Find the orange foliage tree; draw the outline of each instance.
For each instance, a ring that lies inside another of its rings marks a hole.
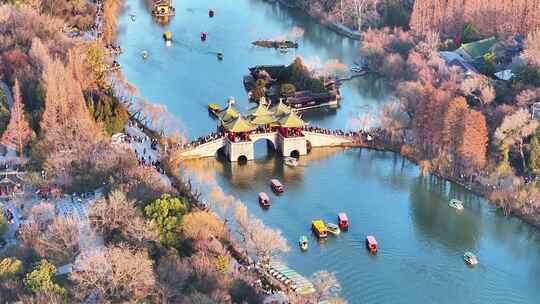
[[[411,28],[418,33],[424,34],[431,30],[436,30],[444,33],[453,34],[459,33],[467,23],[472,24],[481,34],[488,35],[496,33],[527,33],[537,28],[540,24],[540,1],[536,0],[416,0],[414,6],[410,24]]]
[[[18,80],[15,80],[15,84],[13,88],[13,105],[11,111],[11,115],[9,123],[3,135],[1,141],[4,145],[15,148],[20,155],[23,155],[24,147],[27,145],[34,133],[24,116],[23,106],[21,97],[20,86]]]

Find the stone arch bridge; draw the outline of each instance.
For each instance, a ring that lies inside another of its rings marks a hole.
[[[229,161],[234,162],[244,160],[254,160],[254,143],[260,140],[265,140],[271,143],[274,149],[278,151],[281,156],[299,156],[308,154],[308,148],[342,146],[354,141],[353,136],[337,135],[337,132],[327,132],[311,130],[312,131],[303,130],[301,136],[290,137],[286,137],[277,131],[260,132],[256,132],[249,135],[249,140],[234,142],[225,136],[220,136],[200,144],[192,144],[188,145],[180,152],[180,156],[185,159],[203,158],[216,156],[219,150],[222,149]]]

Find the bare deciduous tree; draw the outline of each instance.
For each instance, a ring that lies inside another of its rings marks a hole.
[[[91,295],[97,296],[100,301],[136,301],[144,299],[151,294],[154,289],[156,284],[156,280],[153,268],[153,263],[146,252],[134,250],[124,245],[120,245],[95,251],[87,255],[79,255],[73,267],[73,271],[70,275],[70,279],[74,284],[74,289],[76,296],[80,299],[84,299]]]
[[[247,209],[243,204],[239,204],[237,207],[235,216],[237,223],[239,233],[242,238],[245,249],[250,253],[254,253],[260,260],[267,260],[279,252],[287,252],[289,249],[286,239],[282,235],[280,230],[267,228],[261,220],[247,213]]]
[[[79,225],[76,219],[72,217],[57,217],[47,226],[45,231],[38,237],[35,247],[36,252],[42,257],[61,265],[72,261],[79,253]]]
[[[144,219],[135,205],[135,201],[128,199],[124,193],[118,190],[114,190],[106,199],[102,199],[95,203],[90,212],[90,220],[93,227],[94,227],[107,238],[109,238],[119,233],[127,240],[132,241],[138,244],[142,244],[146,240],[155,240],[157,237],[157,231],[151,224]]]
[[[495,132],[495,139],[504,144],[511,145],[517,144],[520,154],[523,168],[526,168],[523,146],[524,139],[530,135],[535,131],[539,124],[537,120],[532,118],[528,110],[524,109],[518,109],[515,113],[508,115],[504,118],[502,123]]]

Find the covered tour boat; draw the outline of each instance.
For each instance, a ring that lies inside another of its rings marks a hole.
[[[172,39],[172,32],[168,31],[163,33],[163,37],[165,41],[171,41]]]
[[[333,223],[327,223],[326,225],[328,232],[334,235],[339,235],[341,231],[340,230],[339,226]]]
[[[298,164],[298,160],[296,158],[292,157],[285,157],[284,162],[287,166],[294,167],[296,167]]]
[[[369,251],[373,254],[377,253],[378,249],[378,244],[374,236],[370,235],[369,234],[366,238],[366,246]]]
[[[308,241],[307,237],[303,235],[303,236],[300,237],[299,241],[299,245],[301,250],[306,251],[308,248]]]
[[[346,213],[339,213],[338,216],[338,223],[341,230],[347,230],[349,226],[349,221]]]
[[[271,205],[270,199],[266,193],[265,192],[261,192],[258,194],[259,200],[260,205],[264,208],[269,208]]]
[[[463,257],[465,262],[473,266],[478,264],[478,259],[476,255],[473,253],[468,251],[466,252],[465,252]]]
[[[464,209],[463,204],[460,200],[454,199],[452,199],[449,204],[449,206],[457,210],[462,210]]]
[[[148,59],[149,55],[148,51],[144,50],[146,51],[142,51],[141,55],[143,59],[146,59],[144,60]]]
[[[323,221],[321,220],[315,220],[313,221],[312,222],[312,229],[318,238],[326,238],[327,236],[327,229]]]
[[[217,116],[217,114],[220,110],[219,105],[214,103],[211,103],[207,105],[208,111],[212,114]]]
[[[271,182],[271,187],[274,192],[279,193],[283,193],[284,191],[284,187],[279,180],[275,179],[272,179]]]

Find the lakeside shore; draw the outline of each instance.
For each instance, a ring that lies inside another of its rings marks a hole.
[[[294,9],[299,9],[301,10],[322,26],[326,27],[335,32],[339,34],[355,40],[360,40],[362,33],[358,31],[353,30],[342,24],[328,19],[328,18],[322,15],[313,13],[307,8],[298,3],[296,4],[292,4],[288,3],[284,0],[277,0],[278,3],[286,7]]]

